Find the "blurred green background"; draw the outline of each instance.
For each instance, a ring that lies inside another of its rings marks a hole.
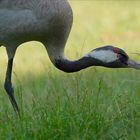
[[[15,139],[31,139],[38,140],[53,139],[88,140],[134,140],[134,139],[138,140],[140,136],[140,84],[140,73],[138,70],[128,69],[110,69],[98,67],[93,67],[74,74],[67,74],[58,70],[51,64],[44,46],[38,42],[30,42],[22,45],[18,48],[14,62],[13,75],[13,81],[15,89],[15,93],[21,110],[21,118],[19,121],[16,117],[3,87],[6,66],[7,64],[7,60],[5,48],[0,48],[1,53],[0,58],[1,71],[0,72],[0,97],[1,101],[0,110],[0,139],[8,140]],[[91,50],[95,48],[109,44],[123,49],[134,59],[140,62],[140,57],[133,54],[133,53],[140,52],[139,40],[140,34],[140,1],[102,0],[70,0],[74,15],[74,21],[73,26],[65,51],[66,56],[72,60],[77,59]]]

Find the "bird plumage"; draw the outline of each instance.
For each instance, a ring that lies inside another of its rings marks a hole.
[[[19,112],[18,106],[14,97],[14,91],[12,87],[11,76],[13,61],[17,47],[21,44],[28,41],[39,41],[43,43],[48,53],[50,59],[55,66],[59,69],[65,72],[75,72],[91,66],[101,66],[113,68],[126,68],[131,67],[139,69],[140,65],[134,61],[130,60],[126,53],[122,50],[118,48],[111,46],[105,46],[94,50],[90,52],[78,60],[74,61],[71,61],[66,58],[64,54],[64,49],[72,26],[73,18],[72,10],[67,0],[0,0],[0,44],[5,45],[8,56],[8,63],[5,81],[5,89],[8,94],[12,104],[15,110]]]

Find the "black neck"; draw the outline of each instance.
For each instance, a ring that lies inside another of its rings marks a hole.
[[[93,61],[93,58],[91,61],[91,58],[85,57],[84,57],[80,59],[75,61],[71,61],[66,59],[63,59],[55,60],[55,63],[54,63],[57,68],[65,72],[72,73],[72,72],[76,72],[91,66],[96,65],[97,65],[96,61]]]

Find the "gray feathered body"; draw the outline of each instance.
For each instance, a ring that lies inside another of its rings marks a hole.
[[[72,11],[67,1],[68,0],[0,0],[0,44],[4,45],[7,47],[11,47],[11,49],[15,47],[16,47],[22,43],[29,41],[34,41],[32,40],[43,42],[46,47],[51,58],[51,53],[60,52],[60,48],[58,47],[64,48],[67,39],[71,28],[72,22]],[[53,50],[50,48],[53,47]],[[61,44],[61,46],[58,45]]]

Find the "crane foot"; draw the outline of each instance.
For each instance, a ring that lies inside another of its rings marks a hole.
[[[14,90],[13,89],[12,84],[6,81],[4,85],[6,91],[9,96],[9,98],[13,107],[15,112],[20,116],[20,113],[19,108],[16,101],[14,94]]]

